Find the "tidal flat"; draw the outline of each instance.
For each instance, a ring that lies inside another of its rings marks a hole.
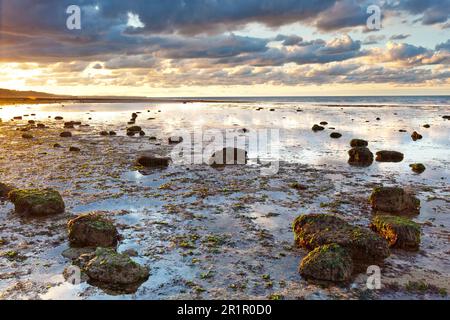
[[[384,106],[314,105],[285,102],[203,103],[141,103],[65,104],[2,106],[0,112],[0,182],[22,189],[56,189],[65,201],[65,213],[46,217],[24,217],[14,212],[14,205],[8,200],[0,201],[0,299],[428,299],[449,299],[450,282],[450,125],[448,105],[430,106],[388,105]],[[355,273],[351,281],[340,284],[305,280],[298,272],[299,263],[308,252],[295,244],[292,223],[301,214],[333,214],[354,225],[368,228],[374,214],[368,200],[373,189],[380,186],[397,186],[412,190],[421,202],[420,214],[409,217],[421,226],[421,244],[417,252],[394,249],[381,267],[381,290],[368,290],[366,272]],[[115,223],[121,236],[117,252],[134,251],[132,260],[149,269],[150,277],[132,293],[111,292],[84,281],[74,285],[65,280],[63,272],[73,262],[62,255],[68,248],[67,222],[81,214],[97,211]],[[193,133],[208,130],[230,130],[244,137],[263,129],[275,129],[279,131],[278,154],[266,160],[257,152],[249,152],[249,163],[244,166],[231,166],[218,170],[205,164],[186,164],[174,160],[168,168],[148,169],[136,165],[136,158],[143,151],[150,151],[161,156],[169,156],[175,147],[167,139],[180,131]],[[348,164],[350,141],[357,138],[367,140],[371,151],[391,150],[405,154],[401,162],[373,162],[370,166],[356,167]],[[145,135],[127,136],[131,113],[138,115],[134,124],[141,127]],[[280,163],[278,172],[268,176],[261,175],[261,170],[266,164],[262,160]],[[421,173],[413,172],[409,165],[423,163],[427,169]],[[415,141],[410,137],[416,130],[423,138]],[[82,123],[64,129],[64,122]],[[323,130],[314,132],[311,128],[322,123]],[[102,131],[114,131],[116,135],[100,135]],[[70,131],[72,136],[63,138],[60,133]]]

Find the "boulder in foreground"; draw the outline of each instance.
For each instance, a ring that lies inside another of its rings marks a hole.
[[[369,201],[375,211],[390,213],[400,214],[407,213],[419,213],[420,209],[420,200],[415,197],[412,193],[408,192],[401,188],[395,187],[379,187],[374,189],[369,199]]]
[[[142,266],[133,261],[129,256],[117,253],[116,250],[104,248],[97,248],[91,259],[83,268],[91,281],[118,289],[124,286],[130,286],[139,285],[146,281],[149,276],[149,272],[148,268]]]
[[[209,165],[213,167],[217,167],[229,165],[243,165],[247,164],[248,159],[247,152],[243,149],[228,147],[216,152],[211,156],[208,162]]]
[[[313,250],[324,245],[335,244],[347,249],[355,262],[363,265],[382,261],[390,255],[390,252],[386,241],[378,235],[372,231],[361,227],[353,226],[336,216],[323,214],[312,214],[300,216],[294,221],[293,228],[296,242],[301,246],[311,250]]]
[[[331,244],[318,247],[308,254],[301,262],[299,269],[300,274],[307,279],[311,279],[338,282],[350,280],[353,272],[353,264],[352,257],[346,249],[336,244]]]
[[[40,189],[42,190],[34,189],[28,190],[14,189],[9,194],[9,198],[15,206],[15,212],[19,214],[34,216],[41,216],[54,215],[62,213],[65,211],[65,205],[60,193],[52,189]]]
[[[403,161],[404,157],[404,154],[396,151],[380,151],[376,153],[376,161],[381,162],[393,162],[397,163]]]
[[[421,230],[420,225],[406,218],[395,216],[384,215],[382,216],[376,216],[370,225],[371,229],[379,234],[388,241],[390,247],[409,250],[418,250],[421,242]]]
[[[68,226],[69,240],[71,245],[77,247],[116,247],[119,239],[119,234],[116,228],[112,222],[104,217],[99,213],[90,213],[81,215],[69,221]]]

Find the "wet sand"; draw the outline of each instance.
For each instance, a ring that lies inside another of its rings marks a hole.
[[[242,299],[344,299],[449,298],[441,293],[450,291],[450,140],[450,122],[441,118],[448,113],[448,106],[419,107],[397,106],[384,107],[318,106],[283,103],[249,103],[229,103],[81,104],[2,107],[0,129],[0,181],[22,188],[54,188],[60,191],[66,203],[66,214],[42,219],[21,218],[14,214],[11,203],[0,203],[0,253],[17,252],[15,258],[0,256],[0,297],[4,299]],[[422,202],[421,214],[413,219],[422,224],[422,244],[419,252],[394,251],[382,267],[382,291],[369,291],[366,287],[367,276],[361,273],[350,284],[326,285],[305,281],[297,272],[299,261],[308,253],[294,245],[291,223],[298,215],[312,213],[334,213],[354,224],[368,226],[373,214],[367,200],[373,187],[395,185],[412,188]],[[151,268],[151,277],[134,294],[114,296],[88,284],[72,285],[64,281],[62,271],[71,263],[60,254],[68,247],[66,221],[81,213],[98,210],[114,220],[124,238],[119,247],[119,252],[132,248],[139,252],[136,261]],[[268,128],[280,129],[279,157],[280,171],[275,176],[262,177],[258,154],[250,153],[250,165],[216,170],[205,165],[187,165],[175,162],[166,170],[146,171],[133,165],[138,153],[143,150],[151,150],[161,155],[169,155],[173,148],[166,139],[182,128],[190,132],[208,129],[238,130],[243,128],[253,131]],[[353,138],[367,139],[372,151],[395,150],[406,154],[402,163],[376,163],[365,169],[347,165],[349,141]],[[146,133],[145,137],[126,137],[127,122],[132,112],[141,112],[136,122]],[[25,125],[29,119],[45,124],[50,128],[30,130],[34,140],[24,140],[17,128]],[[53,120],[54,116],[63,116],[65,121],[80,121],[91,126],[68,130],[62,129],[62,122]],[[426,165],[427,171],[420,175],[413,173],[408,165],[419,162]],[[311,131],[312,125],[327,120],[326,131],[315,133]],[[100,130],[115,130],[117,137],[100,137]],[[414,142],[409,135],[416,130],[424,136],[423,140]],[[412,289],[412,282],[422,282],[427,285],[420,291]],[[75,136],[67,139],[58,137],[61,131],[71,131]],[[298,191],[289,187],[293,182],[303,185],[306,190]],[[68,153],[69,146],[79,146],[81,153]],[[333,140],[328,136],[335,130],[344,136]],[[11,117],[28,115],[19,121],[9,121]],[[61,150],[52,148],[54,143],[62,144]],[[149,141],[149,136],[156,136],[158,141]]]

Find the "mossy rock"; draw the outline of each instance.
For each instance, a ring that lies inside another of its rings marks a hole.
[[[140,285],[148,279],[149,275],[149,269],[140,265],[135,262],[127,255],[117,253],[115,250],[106,248],[97,248],[93,257],[83,268],[84,272],[89,276],[90,281],[97,283],[108,285],[112,288],[116,288],[118,289],[124,286]]]
[[[352,257],[346,249],[336,244],[331,244],[318,247],[308,254],[301,262],[299,269],[300,274],[307,279],[311,279],[338,282],[350,280],[353,272],[353,264]]]
[[[426,171],[426,167],[422,164],[421,163],[417,163],[415,164],[411,164],[410,167],[411,168],[413,172],[420,174]]]
[[[65,211],[65,204],[59,192],[49,188],[47,189],[32,189],[28,190],[16,189],[11,191],[8,196],[11,201],[15,206],[15,212],[19,214],[34,216],[41,216],[54,215],[62,213]]]
[[[76,218],[69,221],[68,226],[69,240],[71,245],[77,247],[116,247],[119,239],[119,234],[113,223],[98,213],[90,213],[81,215]]]
[[[382,216],[376,216],[370,225],[371,229],[378,233],[389,242],[390,247],[409,250],[418,250],[421,242],[421,229],[420,225],[406,218],[395,216],[384,215]]]
[[[418,214],[420,211],[420,200],[418,199],[412,194],[399,187],[379,187],[374,189],[369,199],[369,201],[375,211],[390,213],[401,214],[405,214],[409,213]]]
[[[369,166],[373,163],[374,159],[374,156],[372,152],[366,147],[354,147],[348,152],[349,156],[349,161],[347,162],[351,165],[356,166]]]
[[[297,244],[310,250],[314,250],[318,247],[331,244],[336,244],[348,249],[355,263],[363,265],[382,261],[390,255],[390,253],[387,242],[382,238],[371,230],[356,226],[353,226],[334,215],[317,214],[299,216],[293,223],[293,230]]]

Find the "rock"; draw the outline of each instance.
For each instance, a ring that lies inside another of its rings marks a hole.
[[[137,113],[133,113],[131,119],[136,120],[138,118],[138,114]]]
[[[139,132],[139,134],[141,137],[146,135],[144,131],[140,131],[142,132]]]
[[[65,211],[65,205],[60,193],[52,189],[32,189],[28,190],[14,189],[9,194],[9,198],[15,206],[15,212],[19,214],[34,216],[41,216],[54,215],[62,213]]]
[[[96,249],[97,248],[89,247],[86,247],[82,248],[69,248],[63,251],[61,254],[63,257],[72,260],[77,260],[80,256],[94,253]]]
[[[326,130],[325,129],[323,126],[320,126],[316,124],[312,127],[312,130],[315,132]]]
[[[28,124],[33,125],[35,124],[35,120],[28,120]]]
[[[228,147],[216,152],[211,156],[208,162],[209,165],[213,167],[219,167],[229,165],[246,165],[248,160],[247,151],[242,149],[230,147]]]
[[[72,137],[72,133],[70,132],[62,132],[60,135],[60,137],[67,138]]]
[[[406,133],[408,131],[404,129],[400,129],[399,132],[404,133]]]
[[[127,132],[131,132],[135,134],[136,134],[142,131],[142,128],[139,126],[133,126],[128,128],[127,127]]]
[[[12,119],[17,120],[22,120],[22,116],[16,116]]]
[[[450,115],[446,115],[446,116],[441,117],[445,120],[450,120]]]
[[[414,141],[420,140],[424,137],[417,132],[415,130],[412,135],[411,136],[411,137],[413,140]]]
[[[370,197],[369,201],[375,211],[400,214],[405,213],[420,213],[420,200],[410,193],[401,188],[395,187],[378,187],[380,188],[375,188]]]
[[[67,129],[73,129],[74,127],[74,126],[73,122],[68,122],[64,123],[64,128]]]
[[[69,240],[71,245],[77,247],[116,247],[119,239],[119,234],[116,228],[112,222],[104,217],[99,213],[87,213],[79,216],[69,221],[67,225],[68,226]]]
[[[379,262],[388,257],[390,253],[388,246],[385,240],[371,230],[351,225],[334,215],[314,214],[309,215],[304,215],[299,217],[294,221],[293,228],[296,243],[305,248],[312,250],[325,245],[333,244],[337,244],[347,249],[356,263],[361,264],[367,264]]]
[[[76,147],[73,147],[73,146],[69,148],[69,152],[80,152],[81,151],[80,148]]]
[[[153,136],[148,138],[150,139],[148,140],[152,141],[156,141],[157,139],[158,138]]]
[[[129,131],[127,132],[127,136],[132,137],[133,137],[137,134],[135,132]]]
[[[369,166],[373,163],[374,157],[373,153],[367,148],[365,147],[354,147],[348,152],[349,156],[350,157],[348,162],[350,165],[357,166]]]
[[[53,148],[62,148],[62,146],[60,144],[56,143],[53,145]]]
[[[378,117],[377,116],[376,121],[381,121],[381,118]]]
[[[411,164],[410,166],[413,172],[420,174],[426,171],[426,167],[422,164],[419,163],[415,164]]]
[[[133,261],[129,256],[118,253],[111,249],[103,248],[97,248],[94,255],[94,258],[89,261],[83,269],[86,273],[91,281],[98,282],[111,286],[114,288],[119,288],[123,286],[141,284],[149,278],[149,269],[141,266]]]
[[[139,255],[137,251],[134,249],[128,249],[124,251],[121,253],[130,257],[137,257]]]
[[[41,129],[45,129],[46,128],[45,124],[39,123],[37,124],[37,128]]]
[[[428,129],[432,127],[430,126],[432,125],[426,124],[424,125],[423,126],[423,127]]]
[[[382,216],[376,216],[373,220],[370,226],[372,230],[373,230],[379,234],[388,241],[390,247],[409,250],[419,250],[421,239],[421,229],[420,225],[406,218],[402,217],[384,215]]]
[[[33,139],[34,138],[33,135],[32,135],[28,133],[24,133],[23,135],[22,133],[22,138],[25,139]]]
[[[0,199],[5,199],[7,198],[9,193],[15,188],[11,186],[11,185],[3,183],[0,182]]]
[[[277,109],[272,108],[268,111],[273,112],[277,111],[275,110]]]
[[[115,136],[118,134],[114,131],[109,131],[109,135],[111,136]]]
[[[109,133],[106,131],[101,131],[100,134],[100,136],[109,136]]]
[[[334,139],[338,139],[342,137],[342,134],[341,134],[337,132],[334,132],[330,134],[330,137]]]
[[[57,116],[53,119],[60,121],[64,119],[63,118],[62,116]]]
[[[368,147],[368,141],[367,141],[360,139],[353,139],[352,141],[351,139],[350,146],[354,148],[357,147]]]
[[[246,128],[241,128],[243,129],[239,129],[238,132],[240,133],[244,133],[244,134],[249,132],[250,130]]]
[[[174,136],[172,138],[171,136],[168,140],[169,144],[178,144],[182,142],[183,142],[183,138],[182,137]]]
[[[150,153],[145,153],[138,157],[138,158],[136,162],[137,164],[147,168],[162,167],[168,167],[171,161],[171,158],[167,157],[162,157],[156,156]]]
[[[299,268],[300,274],[307,279],[311,279],[338,282],[350,280],[353,272],[353,262],[351,256],[347,250],[336,244],[331,244],[318,247],[308,254],[302,261]]]
[[[393,162],[397,163],[403,161],[404,157],[404,154],[396,151],[380,151],[376,153],[376,161],[381,162]]]
[[[323,121],[319,123],[321,124],[320,125],[324,126],[328,125],[328,122],[324,121]]]

